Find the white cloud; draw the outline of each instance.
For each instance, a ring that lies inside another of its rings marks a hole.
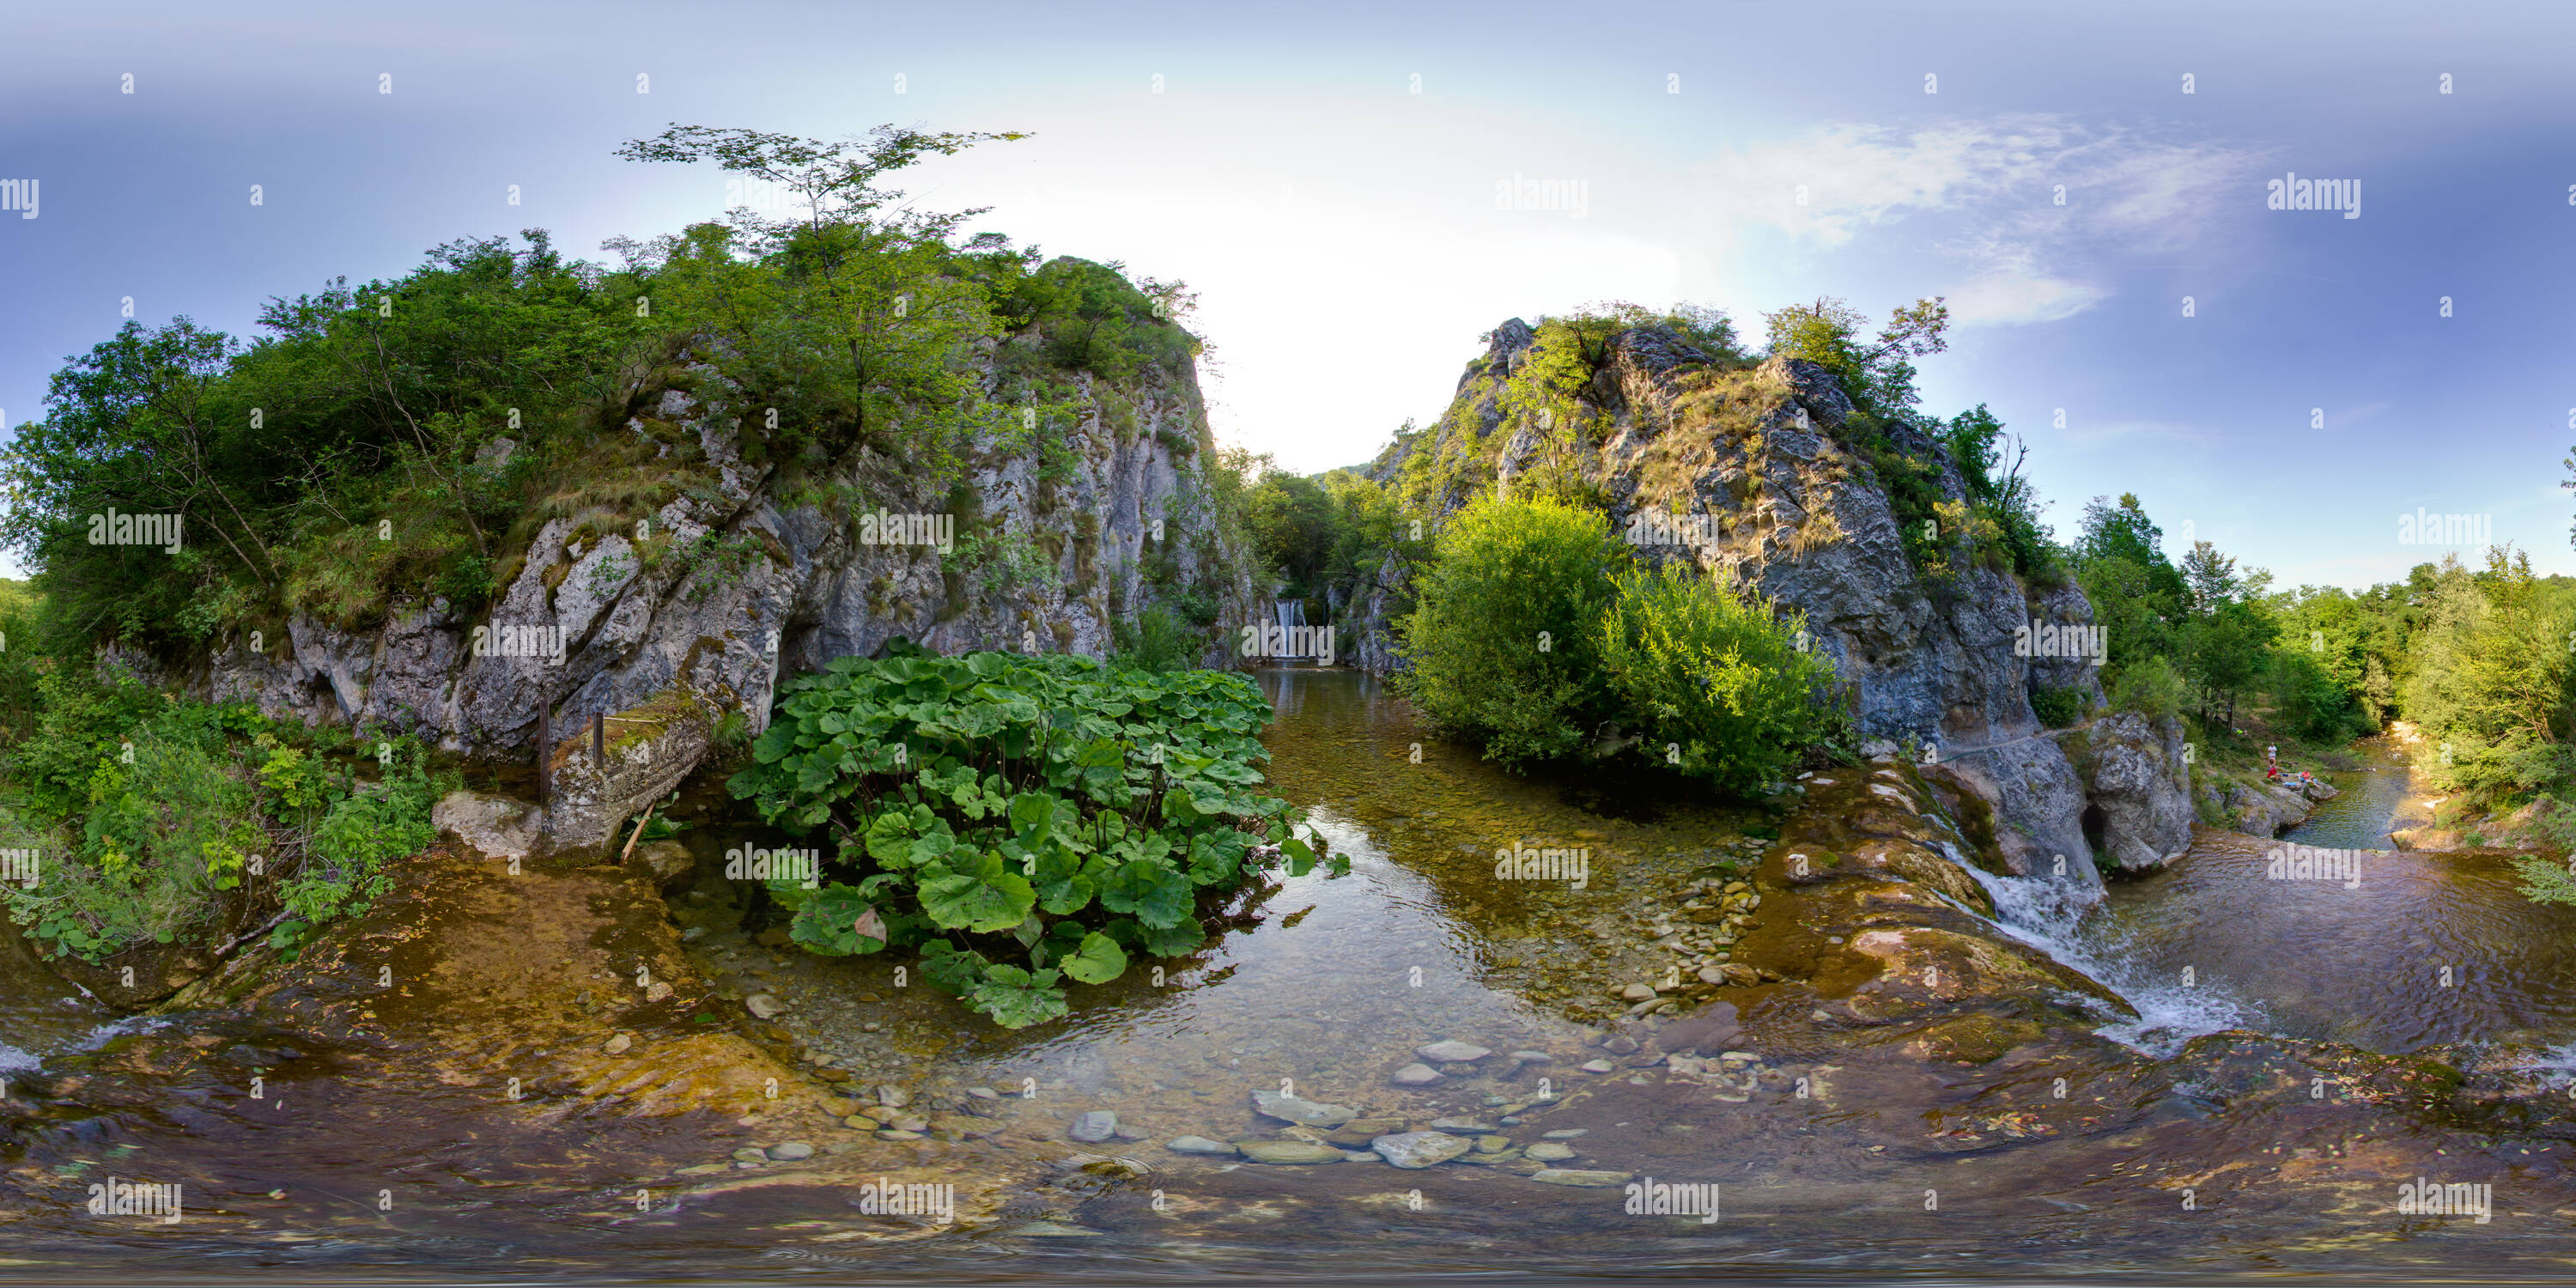
[[[1954,319],[1964,323],[2051,322],[2080,312],[2110,296],[2099,266],[2111,256],[2181,251],[2207,230],[2232,186],[2249,180],[2259,155],[2232,145],[2182,143],[2138,127],[2087,128],[2052,116],[2014,116],[1905,130],[1840,123],[1725,153],[1700,168],[1701,198],[1723,238],[1762,225],[1823,248],[1842,248],[1873,233],[1911,224],[1962,276],[1950,293]]]

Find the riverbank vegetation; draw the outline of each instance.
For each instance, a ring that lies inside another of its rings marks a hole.
[[[903,947],[921,953],[925,978],[1005,1027],[1022,1027],[1066,1014],[1065,980],[1102,985],[1124,974],[1131,955],[1173,957],[1196,951],[1207,935],[1200,917],[1250,873],[1276,864],[1301,877],[1321,861],[1346,870],[1348,860],[1291,831],[1298,818],[1285,801],[1258,791],[1268,754],[1257,739],[1271,708],[1247,676],[1200,670],[1161,675],[1102,666],[1086,658],[981,652],[958,657],[847,658],[781,686],[775,721],[753,745],[753,764],[733,777],[730,789],[775,826],[835,843],[816,886],[772,880],[769,890],[795,914],[790,937],[808,951],[837,957]]]
[[[663,237],[612,240],[613,265],[566,257],[543,229],[444,243],[411,273],[269,300],[249,342],[178,317],[159,327],[131,321],[52,375],[41,418],[19,426],[0,464],[11,498],[0,533],[34,578],[0,596],[0,847],[39,850],[42,877],[5,895],[11,912],[49,947],[92,959],[139,944],[203,945],[274,918],[282,936],[364,910],[392,857],[428,846],[433,779],[419,748],[386,730],[307,729],[262,719],[248,705],[183,702],[136,677],[170,675],[261,635],[274,650],[298,617],[364,631],[409,603],[473,618],[514,578],[539,528],[566,519],[579,535],[632,530],[679,497],[720,498],[722,481],[700,438],[661,410],[668,391],[698,394],[773,495],[845,514],[904,499],[952,508],[974,471],[995,461],[1035,461],[1041,489],[1065,483],[1087,436],[1154,436],[1184,470],[1183,501],[1145,559],[1153,607],[1119,614],[1125,660],[1157,673],[1197,664],[1244,551],[1242,458],[1218,453],[1196,406],[1191,292],[1101,263],[1037,252],[906,201],[889,180],[917,160],[1020,137],[883,128],[847,143],[677,125],[620,153],[635,162],[712,162],[766,198]],[[1027,534],[959,542],[966,583],[982,587],[1054,571]],[[94,541],[96,518],[169,515],[165,541]],[[733,554],[656,537],[639,542],[639,557],[722,562]],[[1149,428],[1137,412],[1146,395],[1190,414]]]

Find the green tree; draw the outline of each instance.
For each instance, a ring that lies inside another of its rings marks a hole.
[[[982,142],[1026,138],[1019,132],[930,133],[888,125],[839,143],[783,134],[674,124],[653,139],[628,141],[616,155],[639,162],[707,162],[781,186],[803,202],[803,217],[772,218],[745,206],[729,213],[729,229],[702,226],[681,242],[666,241],[636,263],[658,259],[689,312],[744,323],[760,349],[746,374],[770,378],[758,387],[775,390],[779,376],[819,378],[839,423],[818,427],[819,444],[833,461],[859,445],[890,453],[898,446],[888,422],[908,413],[935,435],[971,382],[960,360],[963,343],[987,332],[984,298],[969,282],[944,272],[958,227],[986,208],[940,213],[913,211],[884,179],[928,155],[951,155]],[[762,276],[735,272],[735,244],[782,270]],[[842,355],[828,379],[799,359],[814,352]]]
[[[1438,535],[1436,561],[1422,579],[1416,608],[1401,624],[1410,667],[1401,680],[1405,691],[1437,727],[1479,743],[1489,758],[1514,766],[1571,755],[1606,711],[1596,625],[1613,592],[1612,575],[1629,557],[1600,513],[1551,500],[1486,498],[1454,514]]]
[[[1822,296],[1811,304],[1792,306],[1765,314],[1770,355],[1811,360],[1833,372],[1859,407],[1889,417],[1900,416],[1919,402],[1912,359],[1945,351],[1949,316],[1944,297],[1927,297],[1891,310],[1889,322],[1865,341],[1866,319],[1843,300]]]

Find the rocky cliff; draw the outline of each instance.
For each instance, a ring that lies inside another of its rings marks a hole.
[[[2033,713],[2031,697],[2041,686],[2072,690],[2090,705],[2102,697],[2088,649],[2047,646],[2091,625],[2092,607],[2075,585],[2030,585],[1989,562],[1961,555],[1941,577],[1927,577],[1909,556],[1889,490],[1850,424],[1855,408],[1825,368],[1792,359],[1736,370],[1657,325],[1621,331],[1579,395],[1588,419],[1572,427],[1514,397],[1513,375],[1537,356],[1534,330],[1517,318],[1492,331],[1487,352],[1470,364],[1442,421],[1393,445],[1371,469],[1379,481],[1406,488],[1441,514],[1527,471],[1571,473],[1596,490],[1646,562],[1685,560],[1724,573],[1804,617],[1813,647],[1834,661],[1867,739],[1919,747],[1921,756],[1948,766],[1997,812],[2003,861],[2017,873],[2062,872],[2080,882],[2099,883],[2084,814],[2095,795],[2120,822],[2103,833],[2120,865],[2187,849],[2190,813],[2178,748],[2128,732],[2104,779],[2087,780]],[[1355,659],[1377,670],[1401,665],[1385,620],[1399,594],[1380,594],[1359,608]],[[1952,503],[1965,498],[1964,480],[1938,444],[1899,425],[1886,431],[1905,457],[1934,463],[1930,485]]]
[[[693,481],[643,520],[584,512],[544,523],[486,608],[466,612],[441,599],[399,606],[383,622],[356,628],[297,617],[281,639],[241,636],[171,678],[205,698],[245,697],[275,716],[411,733],[445,750],[499,762],[541,763],[551,792],[547,809],[488,822],[521,834],[529,854],[586,857],[608,844],[618,822],[672,789],[723,739],[758,733],[778,680],[847,655],[870,655],[899,635],[937,653],[980,648],[1105,654],[1116,622],[1181,593],[1218,610],[1211,636],[1226,639],[1254,608],[1249,555],[1216,524],[1203,472],[1213,449],[1194,372],[1149,374],[1120,384],[1070,376],[1079,418],[1054,451],[980,437],[945,482],[916,463],[862,451],[841,478],[788,477],[748,446],[761,413],[707,365],[684,362],[635,387],[625,431],[653,444]],[[864,499],[846,507],[815,499],[818,493]],[[552,738],[540,757],[541,712]]]

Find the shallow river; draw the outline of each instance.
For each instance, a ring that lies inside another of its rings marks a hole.
[[[1728,854],[1757,814],[1625,807],[1614,785],[1526,783],[1426,736],[1384,688],[1348,672],[1272,671],[1274,783],[1354,859],[1349,874],[1286,880],[1197,956],[1079,993],[1067,1021],[1009,1034],[894,981],[897,962],[771,954],[736,931],[721,880],[675,905],[710,980],[789,998],[796,1041],[861,1075],[916,1084],[926,1098],[974,1088],[1011,1130],[971,1149],[1029,1149],[1083,1111],[1115,1111],[1123,1129],[1005,1204],[1015,1219],[875,1250],[846,1192],[790,1185],[683,1196],[630,1221],[607,1216],[637,1164],[598,1162],[591,1202],[473,1194],[475,1158],[583,1157],[563,1142],[492,1137],[462,1116],[415,1124],[459,1138],[449,1208],[408,1214],[400,1229],[329,1206],[223,1232],[101,1236],[52,1211],[22,1213],[29,1265],[136,1264],[195,1274],[209,1257],[267,1272],[717,1276],[842,1278],[875,1273],[1124,1280],[1215,1275],[1667,1272],[1713,1269],[2033,1275],[2170,1272],[2564,1273],[2563,1145],[2428,1127],[2393,1110],[2248,1099],[2231,1109],[2211,1070],[2257,1084],[2275,1056],[2207,1057],[2189,1088],[2137,1052],[2171,1056],[2191,1037],[2233,1027],[2396,1052],[2465,1039],[2550,1047],[2576,1039],[2576,918],[2520,900],[2504,860],[2486,855],[2363,855],[2357,883],[2267,880],[2264,842],[2205,830],[2186,859],[2089,910],[2050,905],[2041,886],[1986,877],[2005,928],[2112,986],[2143,1013],[2096,1050],[1975,1067],[1771,1041],[1749,1022],[1744,1092],[1666,1086],[1658,1069],[1578,1075],[1602,1033],[1565,1016],[1602,998],[1568,993],[1577,966],[1635,980],[1668,890]],[[1178,1156],[1161,1146],[1182,1133],[1235,1141],[1276,1129],[1248,1112],[1251,1092],[1283,1088],[1379,1115],[1482,1120],[1525,1147],[1542,1128],[1573,1132],[1567,1166],[1725,1185],[1717,1221],[1626,1214],[1617,1189],[1558,1189],[1491,1168],[1270,1167]],[[0,962],[0,1074],[118,1031],[11,944]],[[2447,1161],[2537,1208],[2487,1226],[2388,1216],[2397,1180]],[[284,1161],[237,1123],[126,1114],[86,1129],[93,1147]],[[2385,801],[2404,793],[2402,770],[2373,764],[2301,839],[2346,849],[2386,835]],[[1419,1045],[1447,1039],[1547,1058],[1411,1091],[1389,1083]],[[1493,851],[1523,843],[1588,850],[1585,886],[1495,879]],[[2028,1108],[2072,1090],[2097,1113],[2076,1130],[2028,1126]],[[339,1140],[315,1167],[326,1174],[365,1142]],[[888,1168],[945,1157],[884,1145]],[[383,1115],[457,1113],[392,1102]]]

